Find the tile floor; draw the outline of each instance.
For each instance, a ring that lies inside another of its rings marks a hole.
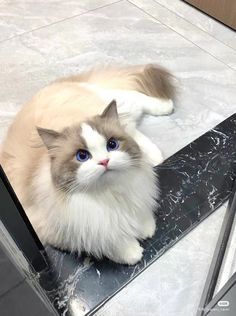
[[[233,31],[213,20],[179,0],[132,0],[128,1],[96,0],[72,1],[54,0],[33,2],[28,0],[0,0],[0,141],[4,136],[6,130],[18,109],[40,88],[56,78],[102,64],[135,64],[155,62],[167,67],[174,73],[178,80],[178,95],[175,113],[169,117],[145,117],[140,128],[157,143],[167,157],[181,148],[236,111],[236,36]],[[98,315],[146,316],[151,315],[172,316],[195,315],[198,303],[225,208],[225,205],[188,235],[110,301],[99,311]]]

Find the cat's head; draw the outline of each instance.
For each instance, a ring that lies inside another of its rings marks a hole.
[[[103,113],[77,125],[66,128],[60,132],[41,128],[37,128],[39,134],[48,151],[50,157],[52,178],[56,187],[67,192],[73,192],[77,190],[84,191],[95,189],[104,188],[104,186],[111,186],[125,177],[132,170],[140,168],[142,161],[142,155],[139,147],[135,141],[125,132],[119,121],[117,110],[116,102],[112,101],[106,108]]]

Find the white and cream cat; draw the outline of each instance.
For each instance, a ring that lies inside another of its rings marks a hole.
[[[159,148],[137,129],[137,124],[142,114],[159,115],[167,115],[173,111],[173,96],[174,92],[170,74],[166,70],[154,65],[121,68],[112,68],[97,70],[56,81],[39,92],[19,112],[9,130],[2,149],[1,163],[14,189],[39,237],[44,244],[48,243],[58,248],[81,252],[84,251],[98,258],[105,256],[118,263],[135,264],[142,258],[143,249],[140,245],[139,241],[153,236],[156,227],[154,213],[158,196],[158,184],[152,167],[162,162],[163,159]]]

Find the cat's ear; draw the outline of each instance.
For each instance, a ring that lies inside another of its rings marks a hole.
[[[105,109],[101,115],[102,118],[112,119],[116,119],[118,120],[119,118],[117,110],[117,104],[115,100],[112,100],[109,104]]]
[[[37,131],[43,142],[48,149],[52,149],[54,146],[55,141],[61,134],[53,130],[43,128],[39,127],[37,127]]]

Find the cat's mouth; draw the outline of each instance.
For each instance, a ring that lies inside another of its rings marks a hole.
[[[106,168],[104,168],[104,173],[102,174],[105,174],[109,172],[114,171],[114,169]]]
[[[110,174],[116,171],[116,169],[111,168],[107,167],[109,168],[104,168],[102,175]]]

